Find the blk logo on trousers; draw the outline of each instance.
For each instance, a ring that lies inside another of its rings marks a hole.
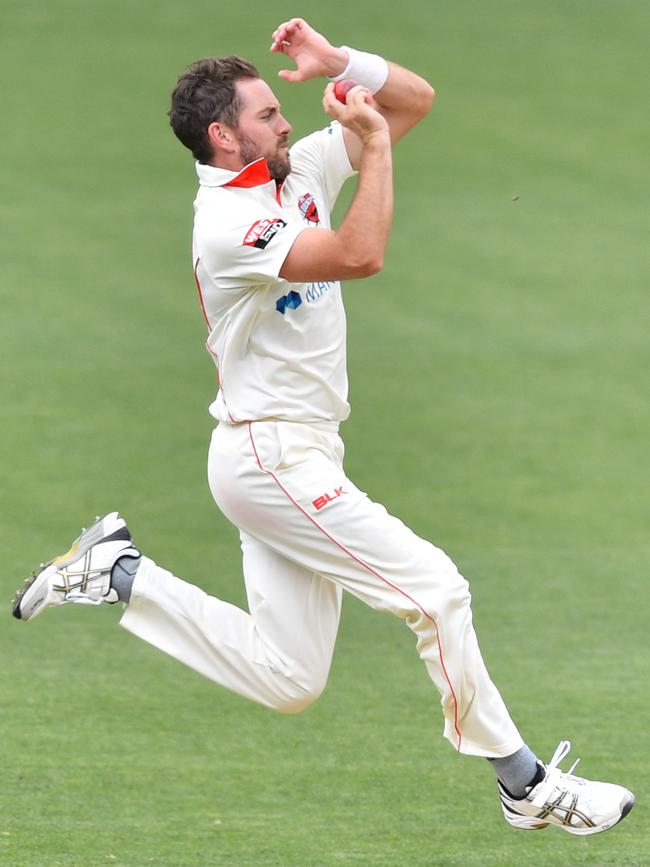
[[[312,503],[316,510],[319,511],[330,503],[334,501],[347,492],[344,491],[342,487],[339,487],[334,489],[331,493],[326,493],[316,498]]]

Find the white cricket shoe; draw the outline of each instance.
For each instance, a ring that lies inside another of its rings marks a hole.
[[[104,602],[114,603],[118,601],[117,593],[111,586],[111,569],[120,557],[139,557],[140,553],[135,547],[129,531],[124,521],[116,511],[96,520],[90,528],[84,530],[68,551],[45,564],[27,580],[14,599],[12,613],[17,619],[29,620],[39,615],[45,608],[69,602],[92,605],[98,605]]]
[[[544,779],[532,788],[524,799],[514,799],[498,781],[498,787],[504,816],[512,827],[527,830],[542,829],[550,825],[555,825],[574,835],[590,835],[608,830],[622,820],[634,806],[635,800],[633,793],[619,785],[593,781],[573,775],[578,759],[566,774],[556,767],[570,751],[570,741],[561,741],[546,769]]]

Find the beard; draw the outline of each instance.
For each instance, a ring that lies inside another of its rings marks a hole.
[[[288,144],[288,137],[279,141],[273,154],[265,156],[270,175],[278,183],[282,183],[291,171],[291,167],[288,152],[281,147]],[[264,156],[260,152],[258,147],[252,139],[245,135],[238,133],[237,137],[240,147],[240,154],[245,166]]]

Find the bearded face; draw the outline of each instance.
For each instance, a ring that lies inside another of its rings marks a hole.
[[[242,168],[252,162],[261,158],[266,160],[271,176],[278,182],[282,182],[291,171],[289,156],[289,137],[293,129],[280,112],[281,107],[271,88],[262,78],[240,80],[236,83],[237,93],[241,106],[234,131],[238,161]]]
[[[240,156],[245,166],[261,158],[266,160],[271,176],[278,183],[283,182],[290,172],[291,168],[288,150],[289,146],[288,135],[281,137],[276,143],[270,143],[264,148],[238,128],[237,137],[240,149]]]

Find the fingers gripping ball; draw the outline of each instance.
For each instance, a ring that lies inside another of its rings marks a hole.
[[[350,79],[343,79],[334,83],[334,95],[340,103],[346,104],[347,96],[348,92],[354,87],[357,86],[357,82]]]

